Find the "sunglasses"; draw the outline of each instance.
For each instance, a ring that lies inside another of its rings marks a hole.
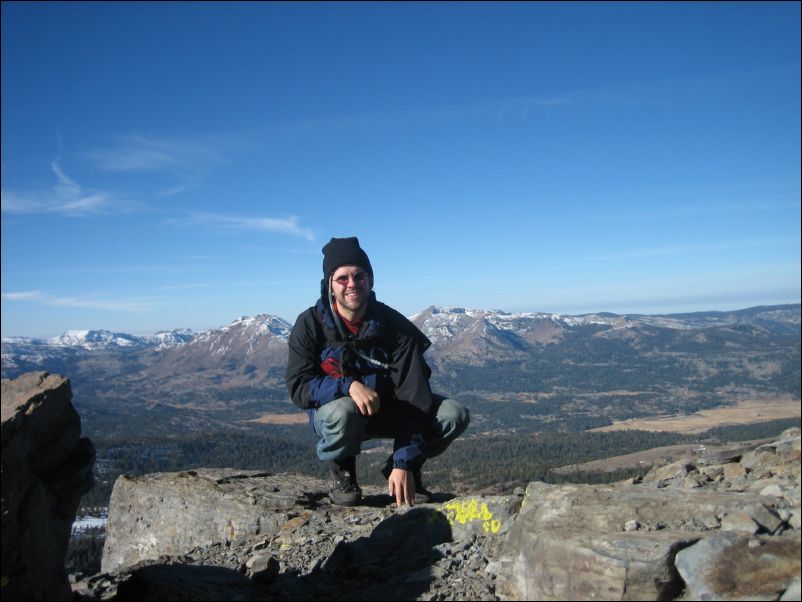
[[[346,274],[334,278],[334,281],[343,286],[347,286],[350,279],[354,280],[355,284],[360,285],[367,281],[368,277],[369,277],[367,273],[363,272],[358,272],[350,276]]]

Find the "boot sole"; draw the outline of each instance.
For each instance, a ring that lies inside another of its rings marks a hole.
[[[332,504],[341,506],[345,506],[350,507],[360,505],[362,502],[362,496],[345,498],[339,498],[330,492],[328,496]]]

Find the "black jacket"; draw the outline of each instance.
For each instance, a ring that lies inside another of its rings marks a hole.
[[[429,382],[431,371],[422,355],[431,343],[408,319],[395,310],[375,299],[375,295],[371,293],[366,314],[358,334],[342,336],[337,330],[328,304],[324,302],[325,290],[317,304],[300,314],[290,334],[286,382],[294,403],[299,407],[310,411],[312,420],[315,409],[335,399],[346,396],[352,382],[357,379],[378,392],[383,403],[399,403],[407,420],[400,424],[395,446],[395,466],[405,468],[414,460],[419,461],[420,447],[427,432],[434,404]],[[328,370],[323,370],[326,362]]]

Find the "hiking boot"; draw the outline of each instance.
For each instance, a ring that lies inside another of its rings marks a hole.
[[[413,475],[415,486],[415,502],[423,504],[433,502],[433,494],[423,486],[422,481],[421,467],[413,471]]]
[[[356,464],[355,457],[351,457],[344,460],[330,462],[330,474],[332,478],[332,487],[329,493],[329,496],[333,504],[345,506],[354,506],[360,504],[362,500],[362,489],[358,486],[356,476]]]
[[[433,494],[424,487],[422,483],[422,479],[421,466],[413,470],[413,476],[415,488],[415,501],[418,503],[431,503],[433,500]],[[393,457],[391,454],[381,472],[385,479],[388,479],[394,467]]]

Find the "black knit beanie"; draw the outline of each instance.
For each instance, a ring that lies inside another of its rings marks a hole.
[[[361,267],[370,275],[371,281],[373,280],[373,270],[367,255],[361,248],[357,237],[349,237],[347,238],[333,238],[323,247],[322,251],[324,256],[323,263],[323,271],[324,279],[328,280],[332,273],[341,266],[346,265],[355,265]]]

